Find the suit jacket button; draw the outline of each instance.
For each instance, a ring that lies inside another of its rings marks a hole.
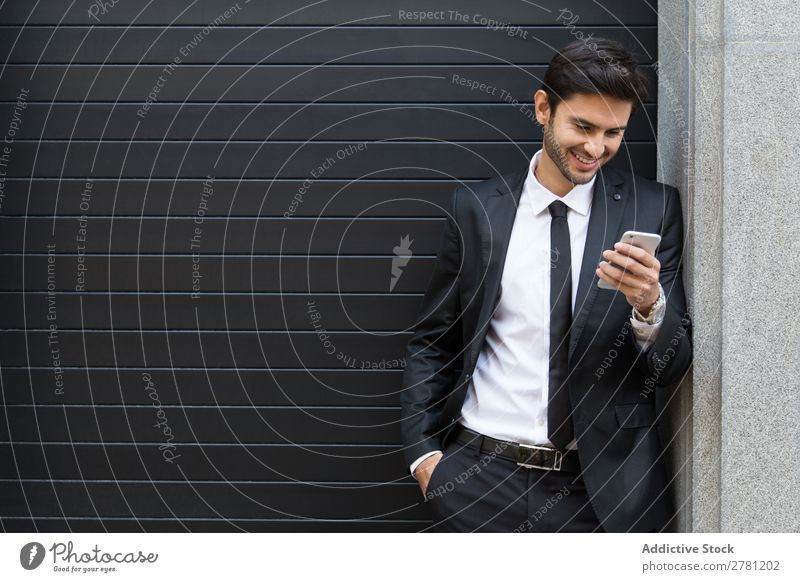
[[[621,195],[619,194],[614,194],[613,196],[614,200],[618,200],[617,201],[621,199]]]

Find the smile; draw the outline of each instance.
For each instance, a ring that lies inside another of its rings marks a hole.
[[[576,161],[580,169],[587,171],[593,169],[598,165],[600,160],[596,159],[586,158],[570,150],[570,152]]]

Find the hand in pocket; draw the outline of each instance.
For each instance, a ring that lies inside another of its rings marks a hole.
[[[433,474],[436,467],[443,456],[443,453],[436,453],[425,459],[416,469],[414,475],[420,486],[423,496],[426,496],[428,484]]]

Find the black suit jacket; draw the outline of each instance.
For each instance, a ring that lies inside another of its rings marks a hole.
[[[692,356],[691,327],[682,280],[683,226],[680,197],[676,189],[605,165],[596,179],[569,344],[569,390],[582,473],[597,516],[606,530],[644,532],[663,529],[673,514],[671,478],[664,450],[669,435],[667,406],[690,365]],[[486,331],[497,304],[506,252],[523,184],[529,169],[454,189],[437,259],[407,351],[403,380],[401,429],[407,465],[426,452],[444,448],[458,418]],[[663,236],[656,256],[661,263],[660,278],[667,300],[666,315],[655,343],[644,353],[636,343],[630,322],[631,307],[622,293],[597,288],[595,271],[604,249],[610,249],[625,230],[653,232]]]

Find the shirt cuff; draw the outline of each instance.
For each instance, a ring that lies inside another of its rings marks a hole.
[[[424,454],[415,461],[410,465],[410,471],[413,478],[414,474],[417,467],[422,461],[436,453],[440,453],[443,452],[439,450],[435,450]]]
[[[656,341],[658,333],[662,325],[662,322],[651,324],[639,321],[633,316],[630,319],[633,330],[634,336],[641,350],[645,351]]]
[[[642,351],[647,351],[656,340],[665,316],[666,310],[666,302],[661,300],[652,318],[654,323],[650,323],[641,320],[635,309],[631,309],[631,315],[630,320],[637,343]],[[663,295],[663,289],[659,283],[660,295],[659,300]]]

